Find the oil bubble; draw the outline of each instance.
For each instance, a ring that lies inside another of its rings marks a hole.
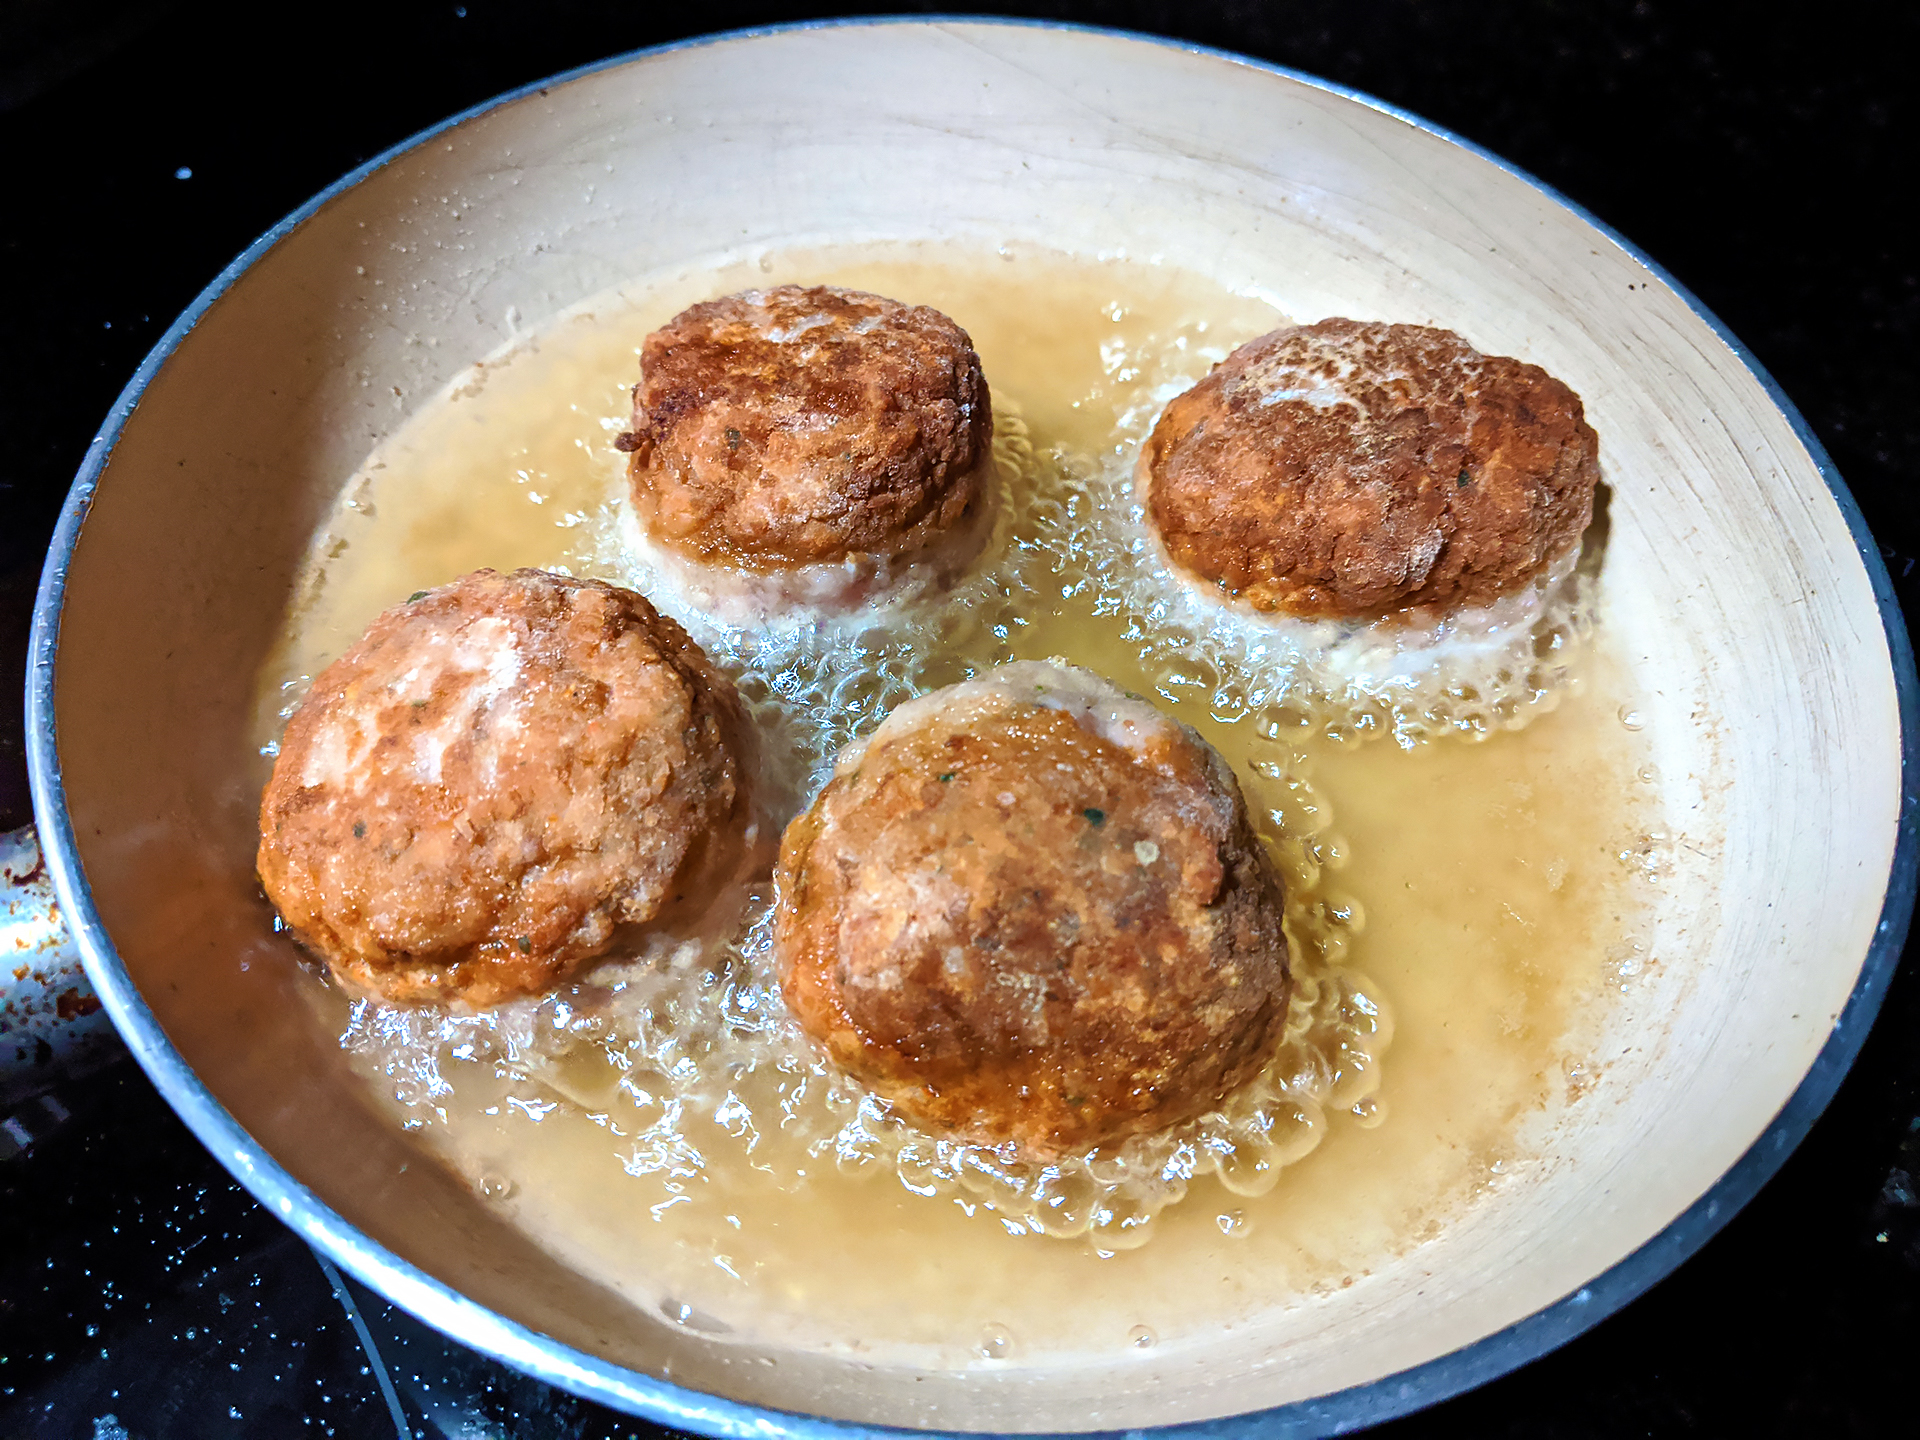
[[[989,1322],[981,1331],[975,1346],[976,1353],[983,1358],[990,1360],[1004,1360],[1010,1357],[1014,1348],[1014,1339],[1011,1331],[1004,1325],[997,1322]]]
[[[707,1334],[725,1334],[731,1332],[732,1326],[684,1302],[668,1297],[659,1302],[661,1313],[671,1322],[688,1329]]]
[[[1096,1211],[1089,1236],[1097,1248],[1110,1252],[1138,1249],[1151,1238],[1159,1208],[1150,1194],[1143,1194],[1132,1186],[1119,1191]]]
[[[1365,927],[1365,913],[1359,901],[1353,897],[1342,892],[1331,892],[1325,897],[1323,904],[1327,921],[1331,925],[1343,928],[1354,934],[1360,933]]]

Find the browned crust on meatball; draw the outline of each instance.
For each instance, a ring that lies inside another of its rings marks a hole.
[[[1031,703],[1012,703],[926,723],[902,736],[879,733],[853,773],[837,775],[784,835],[779,865],[778,952],[788,1007],[840,1065],[928,1129],[981,1144],[1015,1144],[1024,1158],[1041,1161],[1202,1115],[1263,1068],[1283,1035],[1289,988],[1281,883],[1250,828],[1237,784],[1200,741],[1171,726],[1142,759],[1092,733],[1066,713]]]
[[[853,290],[789,285],[731,295],[692,306],[644,341],[631,433],[622,436],[636,513],[651,538],[697,558],[766,570],[839,560],[858,554],[903,555],[925,548],[986,501],[984,475],[992,434],[991,401],[977,356],[966,332],[939,311]]]
[[[1174,564],[1262,611],[1361,618],[1426,607],[1443,610],[1485,604],[1524,586],[1578,544],[1590,518],[1599,473],[1597,440],[1576,393],[1535,365],[1478,353],[1449,330],[1335,319],[1270,333],[1241,347],[1164,410],[1142,453],[1142,482],[1151,518]]]
[[[458,1000],[481,1006],[550,988],[612,943],[618,926],[647,921],[736,862],[746,821],[743,716],[731,685],[678,626],[629,589],[530,570],[502,575],[484,569],[387,611],[319,677],[289,723],[260,810],[259,878],[287,926],[344,980],[402,1002]]]

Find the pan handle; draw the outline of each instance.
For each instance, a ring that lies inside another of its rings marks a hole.
[[[48,1097],[60,1081],[96,1067],[121,1051],[118,1039],[83,970],[80,955],[54,894],[33,826],[0,834],[0,1113],[0,1155],[0,1159],[25,1148],[36,1137],[33,1115],[48,1108]]]

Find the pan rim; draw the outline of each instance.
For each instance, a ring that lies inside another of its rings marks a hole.
[[[1900,722],[1902,795],[1885,900],[1856,983],[1807,1075],[1751,1147],[1698,1199],[1651,1239],[1569,1295],[1457,1350],[1373,1381],[1262,1411],[1156,1428],[1166,1436],[1322,1435],[1392,1419],[1474,1388],[1556,1349],[1636,1298],[1702,1247],[1771,1179],[1831,1101],[1878,1012],[1906,938],[1920,877],[1920,690],[1908,631],[1884,564],[1858,505],[1808,423],[1763,366],[1715,315],[1653,259],[1578,204],[1486,149],[1399,107],[1293,69],[1204,45],[1112,28],[1000,17],[940,15],[814,20],[704,35],[624,53],[510,90],[432,125],[360,165],[283,218],[227,265],[166,330],[113,405],[80,466],[59,518],[37,594],[29,645],[26,740],[30,788],[49,871],[95,990],[145,1073],[215,1158],[264,1206],[347,1272],[455,1341],[574,1394],[650,1419],[711,1435],[875,1436],[938,1433],[828,1419],[709,1396],[586,1354],[495,1313],[367,1238],[286,1172],[236,1121],[171,1045],[112,946],[79,863],[54,734],[54,662],[68,570],[98,483],[129,417],[159,370],[206,313],[258,260],[327,204],[403,155],[490,111],[576,79],[666,54],[802,31],[957,24],[1048,30],[1161,47],[1262,72],[1372,109],[1485,160],[1582,220],[1671,289],[1754,376],[1816,466],[1841,513],[1871,584],[1887,648]]]

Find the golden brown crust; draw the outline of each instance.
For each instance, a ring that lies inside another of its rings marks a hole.
[[[399,1001],[463,1000],[479,1006],[547,989],[610,944],[619,925],[650,920],[703,877],[731,866],[746,822],[742,714],[732,688],[681,629],[631,590],[526,569],[504,576],[484,569],[387,611],[320,677],[289,723],[260,809],[259,877],[287,925],[344,979]]]
[[[1012,1141],[1026,1158],[1040,1160],[1177,1123],[1206,1112],[1265,1065],[1282,1035],[1289,988],[1281,884],[1250,828],[1237,786],[1197,738],[1168,722],[1140,755],[1094,733],[1061,709],[1013,701],[953,707],[900,733],[877,732],[855,770],[837,775],[782,839],[777,947],[788,1006],[841,1066],[933,1131],[991,1145]]]
[[[1599,472],[1597,439],[1574,392],[1533,364],[1479,354],[1449,330],[1333,319],[1276,331],[1242,346],[1164,410],[1141,455],[1142,483],[1153,522],[1175,565],[1261,610],[1363,618],[1415,607],[1454,608],[1488,603],[1523,586],[1575,546],[1589,521]]]
[[[903,555],[926,547],[981,504],[992,429],[990,396],[969,336],[937,310],[833,287],[784,286],[732,295],[693,306],[645,339],[631,431],[619,443],[631,452],[629,479],[639,522],[655,540],[697,557],[761,570],[836,561],[858,554]]]

